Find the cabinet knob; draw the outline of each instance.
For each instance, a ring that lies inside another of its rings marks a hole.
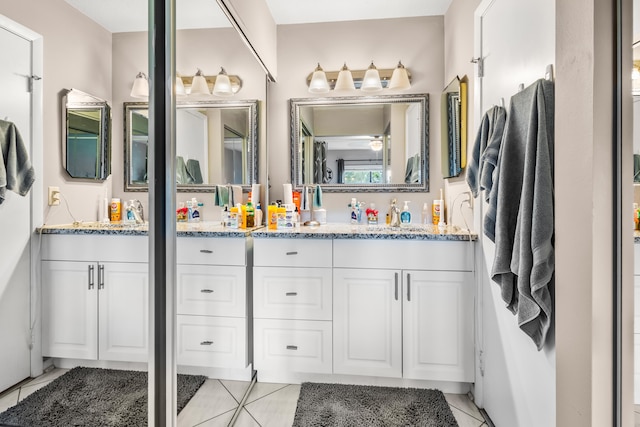
[[[299,253],[296,251],[290,251],[285,253],[287,254],[285,255],[296,255]]]
[[[298,348],[297,346],[293,345],[287,345],[286,348],[288,350],[297,350]]]
[[[213,341],[203,341],[199,344],[205,346],[209,346],[213,344]]]
[[[202,253],[209,254],[213,253],[213,251],[208,249],[201,249],[200,252]]]
[[[201,289],[201,293],[205,293],[209,294],[214,292],[213,290],[209,289]]]
[[[286,292],[286,294],[284,295],[289,296],[297,296],[297,292]]]

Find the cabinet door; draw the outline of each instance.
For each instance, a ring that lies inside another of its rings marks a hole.
[[[115,263],[109,262],[99,264],[98,270],[99,304],[99,359],[104,360],[138,362],[146,362],[148,358],[148,295],[149,282],[148,277],[148,263]]]
[[[97,264],[84,262],[50,261],[42,261],[42,342],[43,356],[65,358],[86,359],[97,360]]]
[[[420,271],[404,271],[403,318],[403,374],[404,378],[468,382],[474,382],[473,342],[473,317],[474,313],[473,300],[473,275],[469,272]]]
[[[401,281],[400,272],[396,270],[352,269],[334,269],[334,295],[333,299],[334,315],[333,325],[334,337],[334,373],[391,377],[401,377],[402,372],[401,339],[402,318]]]

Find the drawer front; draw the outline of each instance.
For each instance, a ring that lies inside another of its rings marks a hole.
[[[46,234],[41,236],[41,259],[46,260],[74,261],[131,262],[148,262],[149,246],[148,236],[101,235],[64,235]]]
[[[178,264],[224,265],[246,265],[246,240],[243,238],[213,238],[191,237],[179,237],[177,240],[177,251],[176,258]]]
[[[473,271],[474,265],[473,253],[475,244],[467,241],[436,241],[414,240],[376,240],[354,239],[336,239],[333,245],[333,267],[356,268],[409,269],[422,270],[463,271]]]
[[[253,322],[255,327],[254,350],[255,368],[259,371],[260,369],[290,372],[327,373],[332,373],[332,363],[331,322],[325,321],[293,321],[266,319],[258,319]]]
[[[254,267],[253,309],[255,318],[314,320],[332,320],[332,268],[293,268],[271,267]]]
[[[181,365],[223,368],[244,368],[248,365],[246,344],[247,334],[246,320],[237,318],[194,316],[177,315],[177,363]]]
[[[328,239],[295,239],[281,238],[283,239],[270,238],[264,239],[256,238],[254,241],[254,266],[305,267],[332,267],[332,240]]]
[[[177,267],[177,313],[191,315],[208,315],[238,317],[246,317],[246,267],[230,266],[179,265]]]

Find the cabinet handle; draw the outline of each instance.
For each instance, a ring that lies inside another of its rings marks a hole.
[[[297,346],[293,345],[287,345],[286,348],[288,350],[297,350],[298,348]]]
[[[205,346],[209,346],[213,344],[213,341],[203,341],[199,344]]]
[[[89,265],[88,268],[88,289],[90,290],[94,288],[94,267],[93,265]]]
[[[104,289],[104,265],[99,265],[98,274],[98,281],[99,281],[98,285],[98,289]]]
[[[296,255],[299,253],[296,251],[289,251],[291,252],[286,252],[286,255]]]
[[[395,300],[398,300],[398,284],[399,286],[398,279],[398,274],[396,271],[395,276]]]
[[[286,294],[284,295],[289,296],[297,296],[297,292],[286,292]]]
[[[209,294],[214,292],[213,290],[209,289],[201,289],[201,293],[205,293]]]
[[[411,277],[409,273],[407,275],[407,301],[411,301]]]
[[[200,251],[201,253],[210,254],[214,252],[211,250],[205,249],[201,249]]]

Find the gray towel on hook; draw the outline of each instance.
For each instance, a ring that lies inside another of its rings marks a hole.
[[[551,290],[554,274],[554,184],[553,180],[554,144],[554,92],[553,81],[539,80],[511,98],[510,107],[498,160],[499,173],[493,187],[497,194],[497,209],[495,233],[495,256],[491,274],[494,281],[500,286],[503,299],[512,313],[517,313],[518,325],[534,341],[539,351],[543,346],[551,321],[552,303]]]
[[[24,143],[18,130],[14,123],[2,120],[0,122],[0,204],[5,200],[7,189],[23,196],[27,194],[35,180],[35,173],[29,158],[28,150]]]

